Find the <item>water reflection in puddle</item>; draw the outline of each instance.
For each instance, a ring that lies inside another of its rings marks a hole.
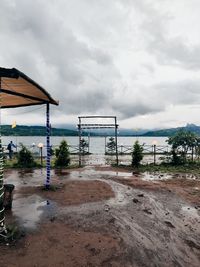
[[[186,213],[190,215],[191,216],[195,217],[199,217],[198,212],[199,211],[195,208],[190,206],[184,206],[181,208],[182,212],[186,214]]]
[[[200,178],[197,175],[193,174],[189,174],[177,173],[173,174],[167,173],[151,172],[145,172],[141,174],[141,178],[142,180],[151,181],[167,180],[172,179],[181,179],[192,180],[196,180]]]
[[[56,206],[54,202],[47,200],[45,200],[39,196],[35,194],[24,198],[17,198],[13,201],[13,205],[12,209],[13,215],[15,215],[17,220],[19,224],[25,228],[30,229],[35,229],[40,219],[40,218],[43,214],[47,216],[47,217],[51,217],[55,214]]]
[[[17,170],[13,170],[5,171],[4,178],[4,183],[8,183],[13,184],[13,185],[22,187],[23,186],[37,186],[43,184],[45,181],[46,174],[46,170],[43,168],[39,169],[29,169]]]
[[[168,174],[164,173],[166,174],[156,173],[149,172],[145,172],[141,174],[141,179],[147,181],[165,180],[168,180],[173,178],[174,177],[170,174]]]

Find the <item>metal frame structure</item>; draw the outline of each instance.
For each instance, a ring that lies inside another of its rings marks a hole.
[[[81,166],[81,144],[82,130],[85,129],[97,129],[114,128],[115,130],[115,139],[116,147],[115,151],[116,155],[116,163],[118,167],[118,153],[117,136],[117,130],[119,125],[117,123],[117,117],[115,116],[80,116],[78,117],[79,123],[77,126],[78,126],[79,140],[79,166]],[[83,119],[96,119],[94,118],[112,119],[114,120],[114,123],[89,123],[85,124],[80,121]]]

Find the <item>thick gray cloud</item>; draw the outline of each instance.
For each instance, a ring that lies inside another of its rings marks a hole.
[[[86,114],[107,114],[120,116],[122,123],[133,118],[138,123],[141,116],[147,115],[156,116],[167,111],[169,107],[179,105],[185,106],[197,104],[200,96],[199,91],[200,81],[198,77],[200,52],[199,45],[200,41],[195,33],[194,21],[198,23],[200,19],[194,13],[197,0],[177,0],[172,7],[170,0],[164,0],[161,5],[160,0],[103,0],[99,1],[91,0],[47,0],[2,0],[0,12],[0,44],[1,52],[0,57],[1,65],[5,67],[14,67],[18,68],[34,79],[48,90],[53,97],[60,100],[60,106],[52,108],[52,117],[55,122],[64,123],[67,115],[74,119],[77,115]],[[24,114],[18,119],[26,123],[27,118]],[[13,116],[13,111],[5,113],[10,120]],[[181,29],[182,24],[187,28],[187,32]],[[160,122],[164,125],[163,121],[160,117]]]

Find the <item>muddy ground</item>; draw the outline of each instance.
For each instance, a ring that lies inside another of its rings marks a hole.
[[[200,266],[200,178],[188,175],[152,174],[147,173],[141,174],[110,167],[89,167],[52,173],[52,182],[55,186],[55,191],[44,191],[41,186],[45,178],[45,170],[24,171],[8,170],[5,174],[5,183],[14,183],[15,187],[12,212],[6,212],[7,224],[13,223],[19,226],[26,234],[18,242],[5,244],[0,246],[1,253],[0,262],[0,267],[10,267],[15,266],[24,267],[35,266],[42,267],[61,266],[78,267],[111,266],[115,267],[144,266]]]

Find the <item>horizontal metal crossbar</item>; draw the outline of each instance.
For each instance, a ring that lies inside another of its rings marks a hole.
[[[96,115],[92,116],[79,116],[78,118],[82,119],[83,118],[116,118],[116,116],[101,116]]]
[[[98,129],[113,128],[117,128],[118,126],[118,124],[105,124],[101,123],[103,124],[97,123],[99,124],[78,124],[78,128],[81,129]]]
[[[81,129],[103,129],[110,128],[108,129],[113,129],[116,127],[107,126],[99,127],[95,126],[97,127],[93,126],[89,127],[90,126],[86,127],[81,127]]]
[[[83,124],[82,123],[77,125],[82,127],[83,126],[84,127],[89,126],[94,127],[92,126],[98,127],[103,126],[101,127],[108,126],[114,127],[119,125],[115,124],[109,124],[101,123],[95,124],[93,123]]]

